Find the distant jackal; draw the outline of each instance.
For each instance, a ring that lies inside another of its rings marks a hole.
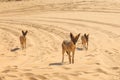
[[[25,31],[25,33],[22,29],[22,35],[20,37],[20,41],[21,47],[22,49],[26,48],[26,36],[28,32],[29,31]]]
[[[81,39],[83,47],[85,47],[88,51],[88,44],[89,38],[89,34],[86,34],[85,32],[85,34],[81,36]]]

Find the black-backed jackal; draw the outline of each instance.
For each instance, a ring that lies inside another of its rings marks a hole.
[[[29,31],[25,31],[25,33],[22,29],[22,35],[20,37],[20,41],[21,47],[22,49],[26,48],[26,36],[28,32]]]
[[[62,64],[64,61],[64,53],[66,52],[68,56],[69,62],[71,65],[71,62],[74,63],[74,57],[76,46],[76,44],[80,35],[80,32],[78,35],[74,36],[73,35],[71,32],[70,35],[71,40],[70,41],[68,40],[64,40],[62,44]],[[70,53],[72,52],[72,57]],[[71,59],[72,59],[72,60],[71,61]]]
[[[88,44],[89,38],[89,34],[86,34],[85,32],[85,34],[81,36],[81,39],[83,47],[85,47],[88,51]]]

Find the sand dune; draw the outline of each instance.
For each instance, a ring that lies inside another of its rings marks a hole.
[[[53,1],[55,0],[31,0],[33,1],[7,2],[0,2],[0,40],[1,45],[0,46],[0,80],[120,80],[120,44],[119,46],[120,40],[120,25],[119,21],[120,19],[119,0],[114,0],[116,1],[110,0],[74,0],[70,2],[67,0],[60,1],[60,0]],[[69,64],[68,57],[65,53],[65,60],[64,64],[61,64],[62,51],[61,50],[61,44],[63,40],[68,39],[69,41],[69,33],[71,32],[75,34],[81,33],[82,36],[85,32],[90,34],[89,44],[89,48],[87,51],[82,47],[80,38],[76,46],[75,59],[75,64]],[[20,46],[19,37],[22,33],[21,34],[21,30],[28,30],[27,41],[27,48],[23,51]]]

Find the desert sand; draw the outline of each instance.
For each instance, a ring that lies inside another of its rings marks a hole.
[[[38,0],[8,1],[4,1],[0,2],[0,80],[120,80],[120,4],[120,0]],[[82,35],[85,33],[89,34],[89,46],[87,51],[82,47],[80,37],[76,45],[75,60],[75,64],[69,64],[68,57],[65,53],[65,59],[63,64],[61,64],[62,56],[62,46],[61,48],[62,41],[67,39],[70,40],[69,33],[71,32],[75,35],[79,33]],[[23,30],[28,30],[27,39],[27,48],[23,50],[21,49],[20,44],[19,37],[22,33],[20,32]]]

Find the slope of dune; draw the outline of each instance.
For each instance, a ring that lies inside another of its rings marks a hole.
[[[1,45],[0,46],[0,80],[120,80],[120,36],[120,9],[119,0],[78,0],[43,0],[24,0],[20,1],[0,2],[0,41]],[[85,33],[90,34],[89,41],[89,48],[87,51],[82,47],[80,37],[76,45],[75,60],[75,64],[69,64],[67,54],[65,54],[65,60],[63,64],[61,64],[62,53],[61,49],[61,45],[62,41],[67,39],[70,40],[69,33],[71,32],[75,35],[79,33],[82,35]],[[22,33],[20,32],[23,30],[28,30],[27,39],[27,48],[23,51],[20,46],[19,37]]]

